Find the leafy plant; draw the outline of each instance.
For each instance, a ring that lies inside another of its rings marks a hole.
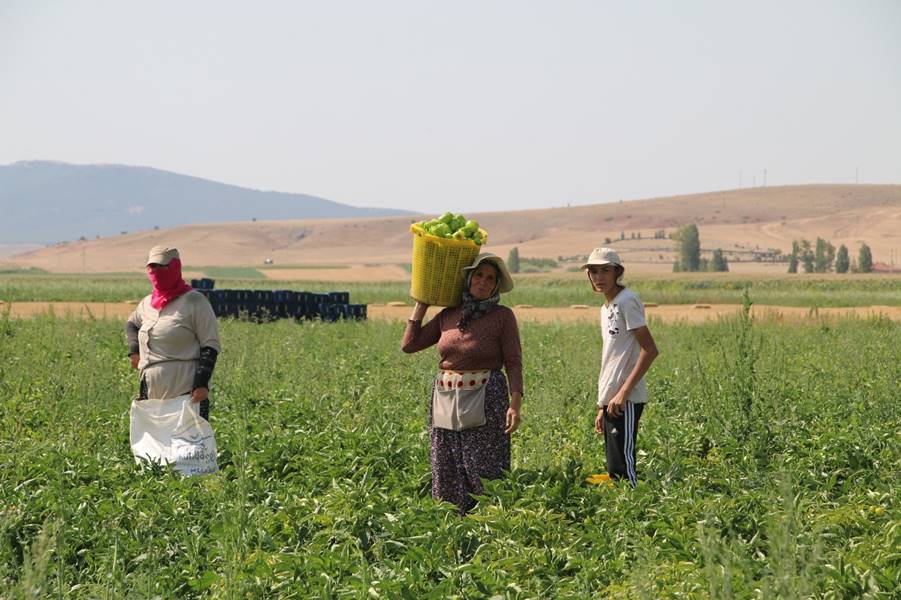
[[[505,479],[489,482],[473,513],[463,518],[431,498],[427,427],[429,384],[439,358],[434,351],[405,356],[397,349],[404,324],[377,321],[324,324],[222,322],[223,351],[213,379],[211,420],[218,439],[220,474],[184,480],[165,469],[137,467],[128,447],[128,403],[138,383],[124,356],[121,324],[100,319],[86,322],[51,316],[10,322],[0,338],[0,597],[378,597],[537,598],[550,597],[892,597],[901,571],[897,560],[901,413],[896,393],[901,374],[901,324],[885,319],[852,319],[802,325],[754,319],[746,315],[702,325],[651,323],[661,355],[647,376],[651,402],[642,418],[638,447],[639,487],[587,483],[585,479],[604,470],[603,442],[592,430],[600,349],[597,330],[580,324],[521,324],[526,392],[523,428],[513,436],[513,469]]]

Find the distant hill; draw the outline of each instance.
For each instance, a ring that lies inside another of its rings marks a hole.
[[[356,207],[309,195],[255,190],[146,167],[115,165],[78,165],[45,161],[26,161],[0,166],[0,244],[49,243],[113,235],[139,230],[224,221],[349,218],[411,214],[401,210]]]
[[[755,262],[772,249],[790,253],[792,240],[823,238],[847,246],[855,257],[860,244],[866,241],[876,262],[898,263],[901,258],[901,185],[807,185],[748,189],[561,208],[472,214],[489,233],[487,249],[504,257],[516,245],[522,257],[569,259],[565,266],[573,266],[596,245],[609,245],[621,252],[631,272],[671,272],[675,244],[669,237],[678,227],[692,222],[698,225],[703,253],[708,256],[713,249],[722,248],[736,271],[760,266],[773,273],[784,273],[785,263]],[[148,231],[43,248],[6,259],[11,265],[63,272],[100,272],[140,270],[150,246],[163,243],[176,245],[186,258],[186,265],[221,266],[262,266],[268,258],[278,267],[289,265],[343,265],[404,264],[410,261],[412,242],[409,225],[421,215],[347,220],[289,220],[203,224]],[[359,280],[363,269],[345,269],[346,277]]]

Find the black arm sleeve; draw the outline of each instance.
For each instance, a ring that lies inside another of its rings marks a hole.
[[[139,354],[138,333],[138,327],[132,321],[126,321],[125,326],[125,330],[129,356],[133,354]]]
[[[218,356],[218,352],[213,347],[205,346],[200,349],[200,356],[199,363],[195,371],[192,389],[203,388],[208,388],[210,379],[213,373]]]

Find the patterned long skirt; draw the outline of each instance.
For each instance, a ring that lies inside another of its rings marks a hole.
[[[433,427],[430,401],[429,418],[430,451],[432,474],[432,494],[434,498],[456,504],[461,514],[474,507],[476,502],[471,495],[483,493],[482,479],[500,479],[510,468],[511,447],[510,434],[504,434],[506,415],[509,405],[507,381],[502,371],[496,370],[491,373],[487,383],[485,405],[486,425],[461,431],[454,431]]]

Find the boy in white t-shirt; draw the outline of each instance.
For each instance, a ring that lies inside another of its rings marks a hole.
[[[636,295],[621,284],[624,268],[618,254],[611,248],[595,248],[582,268],[588,271],[588,277],[594,291],[604,294],[605,302],[601,309],[602,363],[598,384],[598,408],[594,430],[604,434],[607,471],[613,479],[628,479],[633,487],[637,485],[636,462],[636,439],[638,422],[648,399],[646,386],[643,377],[659,353],[645,320],[644,307]]]

